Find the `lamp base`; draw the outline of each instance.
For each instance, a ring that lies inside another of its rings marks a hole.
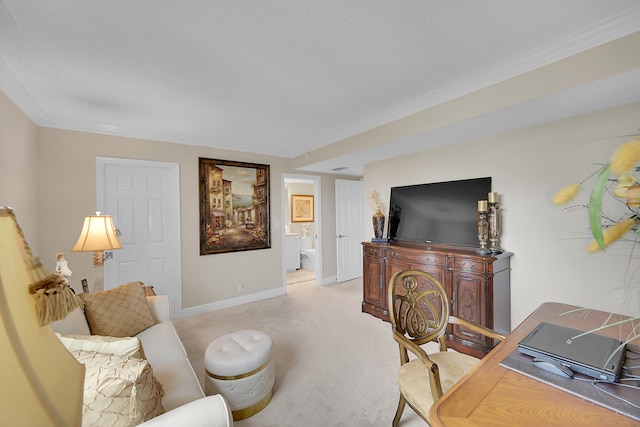
[[[104,290],[104,264],[103,251],[95,251],[93,257],[93,281],[92,292],[99,292]]]

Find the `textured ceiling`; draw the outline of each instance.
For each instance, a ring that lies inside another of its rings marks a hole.
[[[226,1],[112,0],[0,0],[0,86],[38,125],[122,135],[296,158],[348,137],[521,74],[640,30],[640,5],[637,0],[495,0],[473,1],[408,0]],[[640,100],[640,75],[632,73],[540,99],[483,118],[424,134],[419,141],[394,141],[335,159],[308,165],[305,169],[320,172],[346,166],[342,173],[361,174],[363,162],[422,149],[430,144],[456,143],[468,137],[464,130],[472,124],[475,137],[583,112],[587,92],[602,93],[602,109],[611,105],[611,88],[632,86],[634,90],[622,90],[617,103]]]

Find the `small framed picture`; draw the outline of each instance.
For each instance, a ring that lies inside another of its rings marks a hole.
[[[310,195],[291,195],[291,222],[314,222],[314,196]]]

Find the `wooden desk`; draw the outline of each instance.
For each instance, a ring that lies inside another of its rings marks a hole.
[[[556,303],[544,303],[520,325],[499,345],[460,381],[432,406],[430,416],[432,426],[529,426],[638,426],[640,423],[624,416],[499,365],[501,361],[511,353],[522,339],[542,321],[547,321],[582,330],[589,330],[602,324],[608,313],[592,310],[585,316],[583,311],[561,315],[577,307]],[[611,331],[603,330],[603,334],[615,335],[612,327]],[[640,344],[640,339],[636,339],[633,344]],[[615,320],[625,316],[614,315]]]

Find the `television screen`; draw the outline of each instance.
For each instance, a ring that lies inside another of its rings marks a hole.
[[[424,242],[478,247],[477,226],[477,209],[479,200],[487,200],[488,194],[491,190],[491,177],[396,187],[391,187],[388,221],[388,239],[398,241]]]

